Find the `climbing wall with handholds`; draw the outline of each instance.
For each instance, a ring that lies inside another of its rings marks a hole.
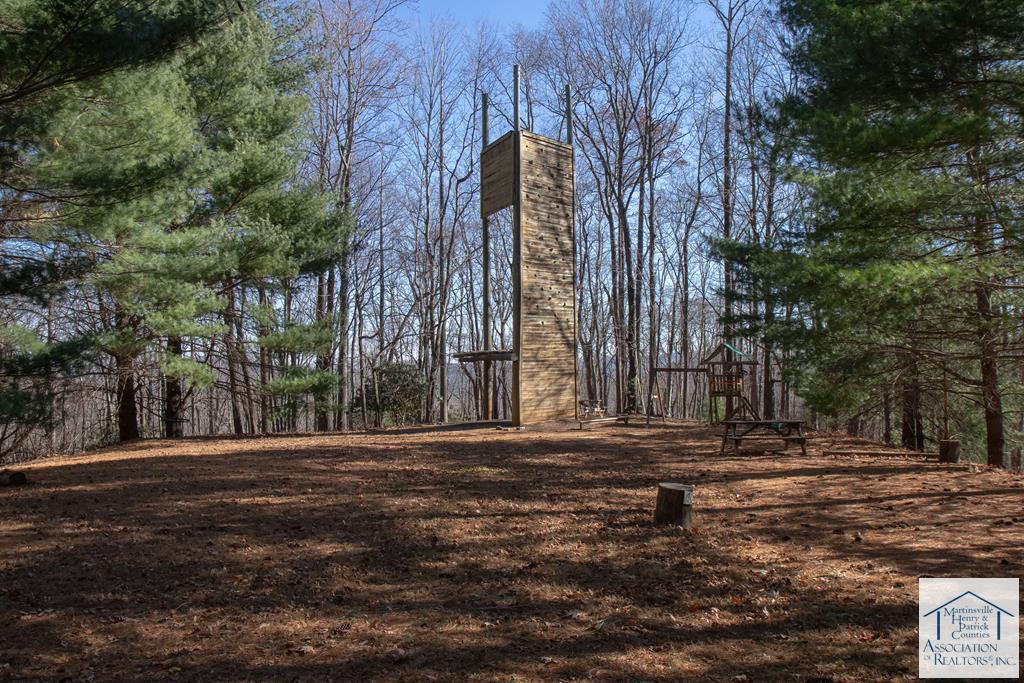
[[[576,328],[574,228],[574,163],[572,146],[528,131],[513,130],[486,147],[481,154],[481,214],[484,218],[511,205],[513,209],[513,324],[511,421],[517,426],[576,417]]]
[[[561,419],[573,419],[576,415],[576,316],[574,278],[574,181],[572,148],[568,145],[523,130],[519,135],[519,206],[517,248],[519,279],[516,313],[519,408],[519,423],[528,424]]]

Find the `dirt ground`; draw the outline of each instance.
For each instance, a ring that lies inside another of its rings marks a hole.
[[[0,680],[382,680],[885,681],[916,678],[917,576],[1023,576],[1024,477],[900,457],[823,456],[824,436],[812,438],[810,455],[751,450],[719,457],[716,434],[697,424],[518,433],[490,428],[254,439],[153,441],[27,466],[30,486],[0,488]],[[697,528],[657,527],[650,522],[657,481],[695,483]]]

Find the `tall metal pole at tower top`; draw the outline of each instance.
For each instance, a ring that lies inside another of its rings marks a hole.
[[[571,89],[571,85],[567,84],[565,86],[565,114],[566,136],[566,143],[571,146],[573,143],[573,127],[572,112]]]
[[[485,92],[481,94],[482,120],[482,148],[486,148],[489,143],[489,94]]]
[[[520,66],[517,64],[513,66],[513,107],[514,129],[517,132],[521,130],[520,107]]]

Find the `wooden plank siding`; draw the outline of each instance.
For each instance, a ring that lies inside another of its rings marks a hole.
[[[574,160],[571,146],[525,131],[511,131],[483,149],[481,156],[481,216],[486,217],[509,206],[513,206],[513,322],[512,379],[512,423],[517,426],[576,417],[576,329],[574,227]]]
[[[481,183],[480,187],[481,203],[481,216],[486,217],[513,204],[515,200],[515,133],[511,131],[486,147],[481,154]]]
[[[519,285],[514,309],[518,373],[514,373],[513,420],[514,424],[529,424],[576,417],[576,317],[574,279],[574,180],[572,147],[526,131],[518,134],[518,176],[516,261]]]

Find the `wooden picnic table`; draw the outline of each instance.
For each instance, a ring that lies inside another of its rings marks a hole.
[[[734,452],[738,457],[740,444],[745,439],[781,438],[785,444],[784,450],[791,444],[800,445],[802,454],[806,456],[806,437],[804,431],[805,421],[781,419],[769,420],[739,419],[724,420],[725,429],[720,449],[720,455],[724,455],[726,447],[730,442],[733,446]]]

